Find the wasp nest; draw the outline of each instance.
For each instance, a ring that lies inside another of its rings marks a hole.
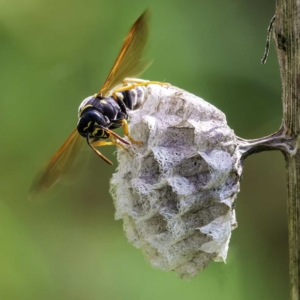
[[[144,145],[133,145],[126,151],[118,149],[119,166],[111,181],[112,186],[111,190],[116,209],[116,219],[123,219],[125,232],[128,239],[134,246],[141,249],[146,257],[154,267],[164,270],[172,270],[187,280],[195,276],[212,261],[225,261],[232,229],[236,227],[234,204],[236,196],[239,191],[239,185],[242,169],[237,139],[233,131],[228,127],[225,115],[217,108],[200,98],[174,86],[164,87],[150,84],[145,90],[145,102],[139,110],[130,112],[130,134],[137,140],[142,140]]]

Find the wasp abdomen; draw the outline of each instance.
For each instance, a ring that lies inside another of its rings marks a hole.
[[[127,108],[131,110],[136,110],[140,108],[143,104],[145,101],[147,94],[147,87],[145,86],[141,86],[124,92],[124,97],[123,101]]]

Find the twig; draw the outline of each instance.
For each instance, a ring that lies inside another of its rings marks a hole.
[[[271,20],[269,26],[267,30],[267,36],[265,50],[263,57],[261,61],[262,64],[265,64],[267,60],[269,52],[270,44],[270,40],[273,26],[275,19],[275,15],[274,15]]]
[[[296,0],[277,0],[276,15],[276,21],[274,25],[274,39],[279,62],[282,86],[283,116],[283,126],[291,139],[298,140],[300,132],[300,41],[299,37],[300,33],[300,2]],[[300,151],[296,146],[294,155],[285,155],[286,161],[288,196],[288,220],[289,242],[290,280],[290,284],[291,300],[300,300]]]

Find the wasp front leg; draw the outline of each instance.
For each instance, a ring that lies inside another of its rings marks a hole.
[[[121,143],[118,143],[116,139],[112,136],[110,134],[109,139],[112,141],[97,141],[92,143],[93,146],[98,146],[96,147],[104,146],[108,146],[115,145],[121,148],[126,151],[128,150],[128,149],[124,147]]]
[[[124,135],[129,139],[132,144],[141,145],[143,144],[143,141],[138,141],[131,137],[129,133],[129,127],[127,122],[126,119],[122,119],[117,122],[122,123],[123,128],[124,132]]]

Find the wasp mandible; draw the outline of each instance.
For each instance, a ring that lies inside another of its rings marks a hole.
[[[117,139],[124,144],[131,144],[112,131],[117,128],[123,127],[125,136],[127,136],[131,143],[138,144],[142,142],[136,141],[129,135],[127,120],[128,120],[127,109],[133,110],[138,108],[141,104],[141,96],[131,92],[150,84],[155,84],[164,85],[167,83],[134,79],[139,75],[149,66],[149,62],[142,59],[142,54],[147,42],[149,30],[148,28],[149,12],[146,10],[137,20],[133,25],[126,37],[125,41],[113,66],[108,76],[99,92],[94,95],[87,98],[80,104],[78,112],[79,119],[77,126],[67,139],[50,160],[37,179],[34,183],[31,190],[31,198],[36,194],[47,190],[55,184],[68,170],[72,164],[81,145],[84,137],[87,143],[99,157],[112,166],[112,162],[98,151],[95,147],[110,145],[116,145],[125,148],[122,144],[117,142]]]

